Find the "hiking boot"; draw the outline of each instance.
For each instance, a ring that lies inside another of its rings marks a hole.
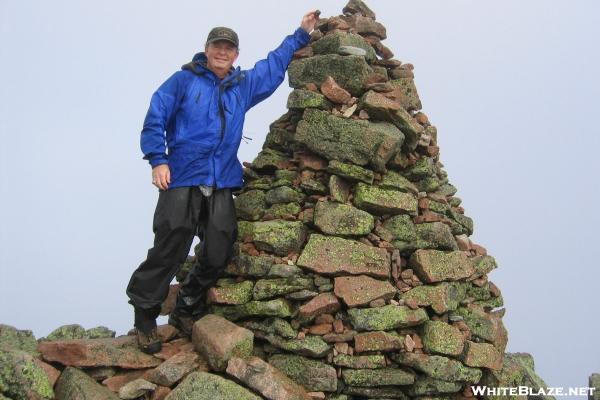
[[[175,313],[171,313],[168,320],[168,324],[176,328],[184,335],[191,338],[192,332],[192,328],[197,319],[187,316],[182,316]]]
[[[156,327],[146,333],[139,329],[135,328],[138,346],[141,351],[147,354],[154,354],[162,350],[162,345],[159,337],[157,331]]]

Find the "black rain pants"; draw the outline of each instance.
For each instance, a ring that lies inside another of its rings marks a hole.
[[[237,237],[237,224],[234,204],[230,188],[216,190],[209,196],[204,196],[199,187],[179,187],[160,192],[153,220],[154,246],[148,250],[147,259],[133,272],[126,291],[131,305],[141,310],[150,318],[158,317],[161,305],[168,295],[170,283],[187,257],[195,235],[199,236],[202,250],[180,288],[174,312],[180,316],[197,318],[207,312],[206,299],[206,292],[221,276],[232,255],[233,244]]]

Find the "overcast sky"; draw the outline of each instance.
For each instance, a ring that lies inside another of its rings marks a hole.
[[[3,147],[0,159],[0,321],[44,336],[61,324],[78,323],[87,328],[103,324],[123,335],[133,324],[124,286],[152,243],[151,223],[158,193],[150,182],[150,170],[139,149],[139,134],[152,92],[202,47],[209,29],[220,24],[234,28],[240,35],[240,66],[249,68],[297,27],[307,9],[320,8],[325,17],[341,13],[345,0],[230,2],[140,0],[83,2],[72,0],[36,1],[0,0],[0,133]],[[600,133],[598,126],[600,3],[592,0],[546,1],[423,0],[411,2],[372,0],[368,3],[388,30],[387,44],[401,61],[415,64],[415,79],[425,112],[438,128],[442,162],[476,227],[472,239],[487,248],[501,267],[489,276],[502,290],[507,310],[504,320],[509,332],[508,351],[533,353],[538,372],[550,386],[586,386],[589,374],[600,371],[598,268],[600,258],[598,201],[600,162],[597,155]],[[240,160],[252,161],[261,146],[270,123],[283,113],[289,89],[285,82],[273,96],[247,114],[245,134],[254,140],[240,147]]]

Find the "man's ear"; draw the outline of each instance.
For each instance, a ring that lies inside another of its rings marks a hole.
[[[238,58],[239,56],[239,50],[236,50],[236,54],[233,60],[234,63]]]

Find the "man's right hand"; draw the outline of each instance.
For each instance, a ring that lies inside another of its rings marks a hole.
[[[160,164],[152,169],[152,183],[157,187],[162,190],[167,190],[170,183],[170,170],[168,164]]]

